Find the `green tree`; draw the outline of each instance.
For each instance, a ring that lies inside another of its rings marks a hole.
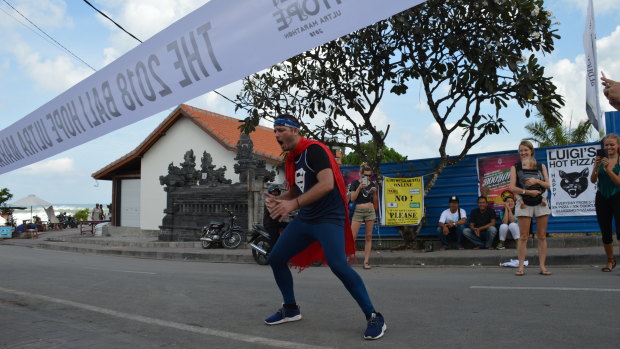
[[[528,118],[534,110],[553,126],[561,120],[557,110],[565,103],[537,59],[536,54],[551,53],[557,35],[549,12],[543,9],[544,0],[429,0],[423,4],[311,50],[245,79],[243,88],[236,98],[237,108],[249,108],[250,114],[244,121],[243,129],[249,133],[262,118],[271,120],[280,113],[291,113],[305,122],[304,134],[332,145],[350,148],[376,170],[383,157],[384,143],[390,129],[380,130],[372,118],[386,92],[405,96],[411,84],[416,83],[421,87],[431,114],[442,132],[435,171],[425,182],[425,194],[429,191],[445,168],[458,162],[486,136],[507,131],[499,112],[513,101]],[[449,156],[445,147],[452,136],[463,139],[463,149]],[[368,137],[376,146],[376,153],[366,153],[361,146]],[[412,124],[417,122],[412,114]]]
[[[89,209],[85,208],[80,210],[75,213],[74,218],[78,221],[88,221]]]
[[[2,205],[13,197],[13,194],[11,194],[8,188],[4,188],[0,189],[0,205]]]
[[[381,162],[402,162],[407,160],[407,156],[400,155],[395,149],[386,147],[384,144],[382,152],[382,157]],[[359,153],[353,151],[343,156],[341,160],[343,165],[359,165],[363,162],[362,157]],[[361,143],[360,147],[363,149],[363,154],[370,154],[377,153],[376,147],[372,141]]]
[[[566,127],[562,125],[549,125],[542,117],[541,120],[529,123],[524,128],[529,132],[530,136],[526,139],[535,143],[539,147],[546,147],[550,146],[586,143],[590,141],[591,124],[588,120],[579,122],[576,128],[571,128],[570,124]]]
[[[0,214],[6,215],[12,213],[12,210],[8,209],[5,203],[13,197],[8,188],[3,188],[1,189],[0,190]]]

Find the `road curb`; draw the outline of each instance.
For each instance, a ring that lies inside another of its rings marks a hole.
[[[227,250],[199,250],[195,252],[189,251],[174,251],[137,249],[125,246],[119,247],[102,248],[98,245],[90,246],[81,246],[60,242],[42,242],[27,244],[11,244],[20,246],[59,251],[139,258],[165,260],[188,261],[195,261],[219,263],[255,264],[249,249],[240,250],[248,253],[240,253],[238,249],[233,253],[225,253]],[[516,250],[495,251],[503,255],[475,256],[468,255],[450,256],[433,255],[440,252],[433,252],[433,254],[411,252],[410,255],[395,255],[391,256],[385,252],[372,256],[370,263],[374,266],[468,266],[498,267],[500,264],[516,258]],[[547,264],[551,266],[590,265],[600,265],[603,261],[603,254],[591,254],[585,253],[567,254],[565,249],[556,249],[563,254],[555,254],[551,250],[547,259]],[[531,267],[539,265],[535,250],[527,258]],[[358,251],[358,261],[361,259]]]

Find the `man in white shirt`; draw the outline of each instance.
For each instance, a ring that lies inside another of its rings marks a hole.
[[[440,251],[446,250],[449,246],[449,238],[456,239],[456,247],[460,250],[464,249],[462,245],[463,236],[463,232],[467,219],[465,210],[459,207],[459,200],[457,196],[451,196],[449,199],[449,209],[444,210],[441,215],[438,224],[437,233],[442,245]]]

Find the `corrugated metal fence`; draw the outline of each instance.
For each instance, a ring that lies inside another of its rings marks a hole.
[[[427,222],[418,236],[434,236],[440,214],[448,207],[448,196],[457,195],[460,200],[460,206],[467,211],[468,215],[471,210],[477,207],[476,203],[478,195],[477,158],[497,155],[516,154],[516,151],[509,151],[485,153],[468,155],[457,164],[446,168],[425,198]],[[425,176],[425,181],[440,158],[423,159],[407,161],[400,163],[385,163],[380,165],[381,175],[389,177],[412,177]],[[548,233],[583,233],[600,231],[595,216],[579,216],[560,217],[550,216],[548,227]],[[546,150],[551,149],[579,146],[577,145],[540,148],[535,149],[535,157],[537,161],[546,164]],[[380,226],[380,238],[401,238],[399,234],[394,227]],[[359,172],[359,166],[341,166],[343,175],[350,171]],[[379,236],[376,228],[373,234],[375,238]],[[582,145],[598,145],[598,143],[587,143]],[[363,236],[363,226],[360,232]]]

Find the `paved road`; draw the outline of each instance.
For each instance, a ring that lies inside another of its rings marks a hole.
[[[166,261],[92,255],[33,249],[16,246],[0,246],[1,261],[0,272],[0,348],[363,348],[617,348],[616,310],[620,304],[620,272],[603,273],[592,267],[555,268],[551,277],[539,276],[532,267],[524,277],[514,277],[511,268],[374,268],[368,271],[359,269],[379,310],[386,316],[389,328],[386,337],[376,342],[366,342],[360,337],[366,323],[354,302],[327,268],[313,268],[295,276],[298,296],[304,318],[300,322],[271,327],[262,324],[262,319],[279,307],[279,298],[269,268],[256,265]]]

